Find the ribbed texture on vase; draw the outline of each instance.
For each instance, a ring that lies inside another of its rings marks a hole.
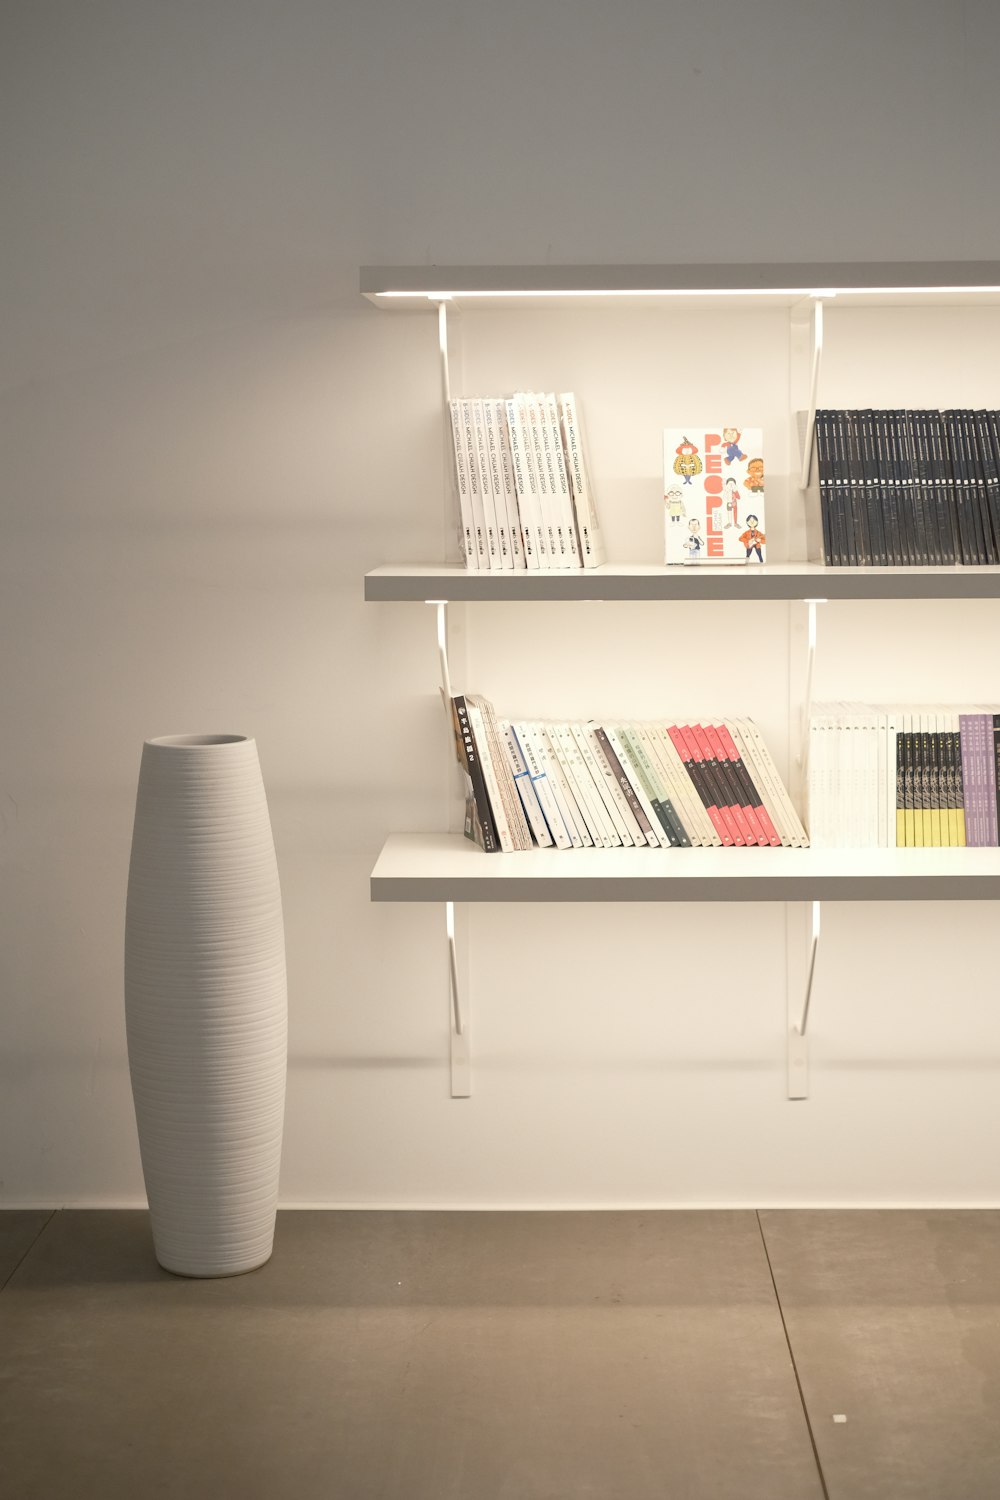
[[[191,736],[145,743],[141,760],[128,886],[125,947],[125,1002],[129,1062],[143,1168],[157,1259],[169,1271],[199,1277],[233,1275],[259,1266],[271,1255],[277,1201],[286,1077],[287,1001],[281,898],[272,836],[255,743],[247,738]]]

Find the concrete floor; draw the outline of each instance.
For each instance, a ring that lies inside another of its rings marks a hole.
[[[198,1283],[158,1270],[144,1212],[0,1213],[0,1495],[9,1500],[273,1500],[570,1500],[995,1500],[1000,1494],[1000,1212],[930,1212],[282,1213],[271,1263],[247,1277]]]

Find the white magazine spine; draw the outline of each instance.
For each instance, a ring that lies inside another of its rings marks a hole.
[[[577,723],[571,723],[567,726],[579,749],[585,765],[603,805],[612,835],[612,845],[632,847],[634,843],[632,836],[618,809],[617,804],[607,783],[602,766],[598,763],[585,726]]]
[[[591,481],[591,470],[587,456],[578,406],[574,393],[566,392],[559,395],[559,403],[568,474],[578,529],[583,567],[594,567],[602,565],[606,561],[603,534],[600,527]]]
[[[543,419],[543,437],[546,447],[546,459],[549,470],[549,476],[556,498],[562,535],[565,539],[568,553],[568,565],[573,568],[582,568],[582,562],[571,490],[565,457],[556,398],[553,393],[546,393],[539,398]]]
[[[482,710],[466,696],[466,704],[470,723],[478,752],[499,842],[503,852],[514,852],[515,846],[508,820],[506,805],[502,794],[497,772],[494,766]]]
[[[690,806],[686,788],[679,785],[674,776],[672,767],[668,767],[661,756],[658,738],[653,726],[641,723],[635,723],[635,732],[652,767],[655,779],[660,788],[660,795],[668,798],[682,824],[692,847],[700,847],[704,841],[701,835],[700,825]],[[685,776],[685,780],[690,787],[690,779]]]
[[[724,721],[750,773],[764,806],[782,841],[791,847],[805,847],[809,840],[762,738],[752,720],[741,718]]]
[[[648,846],[646,836],[641,828],[615,775],[605,756],[593,721],[589,721],[584,727],[593,753],[620,816],[628,832],[630,842],[639,848]]]
[[[483,504],[489,565],[490,571],[501,571],[503,567],[496,502],[488,451],[488,438],[484,400],[477,398],[472,401],[472,408],[479,481]]]
[[[898,800],[897,764],[898,716],[895,707],[887,706],[885,712],[885,793],[887,805],[887,847],[896,847],[898,835],[897,829],[898,821],[897,816]]]
[[[575,848],[592,845],[592,839],[581,818],[558,757],[550,742],[546,723],[536,722],[531,726],[535,736],[536,751],[546,768],[549,780],[562,814],[564,823]]]
[[[529,724],[523,721],[511,723],[512,728],[530,774],[533,786],[555,844],[559,848],[571,848],[572,841],[567,830],[554,792],[549,782],[545,766],[537,752],[535,740]]]
[[[693,809],[693,824],[699,831],[701,844],[706,847],[719,847],[723,843],[720,836],[665,725],[657,724],[649,726],[649,732],[660,755],[661,762],[671,769],[677,789],[682,788],[689,808]]]
[[[808,846],[808,837],[792,802],[788,792],[760,732],[752,719],[746,719],[742,721],[748,728],[752,745],[756,753],[756,759],[769,779],[775,790],[775,801],[780,804],[793,838],[803,846]]]
[[[475,429],[473,403],[469,398],[463,398],[457,403],[460,409],[468,466],[468,476],[475,535],[477,566],[479,571],[490,571],[489,551],[487,541],[484,505],[481,486],[478,452]]]
[[[811,709],[808,724],[807,774],[806,781],[806,812],[811,843],[816,847],[824,847],[825,841],[824,810],[822,803],[821,778],[822,767],[821,724],[816,704]],[[778,828],[785,840],[784,829]]]
[[[557,525],[556,496],[550,491],[546,469],[542,436],[542,416],[537,393],[527,392],[523,394],[527,419],[533,470],[536,481],[540,511],[548,557],[548,566],[563,569],[568,563],[565,553],[565,544]]]
[[[517,499],[521,521],[527,567],[531,569],[548,568],[550,561],[538,492],[538,484],[528,417],[523,394],[518,393],[506,403]]]
[[[490,700],[479,695],[473,695],[472,701],[482,712],[497,778],[504,801],[515,850],[529,850],[532,846],[532,838],[514,782],[493,705]]]
[[[548,827],[527,766],[511,724],[501,720],[500,728],[516,790],[536,843],[542,848],[552,847],[554,842]]]
[[[650,832],[645,840],[652,847],[670,847],[670,843],[657,814],[647,795],[622,735],[618,732],[621,726],[605,722],[602,726],[638,801],[650,825]]]
[[[610,847],[613,840],[608,836],[603,806],[589,772],[583,762],[577,744],[565,723],[549,725],[550,738],[554,740],[564,768],[575,794],[578,807],[590,831],[595,847]]]
[[[887,716],[883,710],[873,709],[875,748],[874,746],[875,764],[877,818],[876,823],[878,847],[889,847],[889,811],[887,795],[886,769],[887,749]]]
[[[493,402],[500,471],[500,478],[507,520],[507,528],[513,570],[525,571],[527,565],[524,550],[511,450],[511,440],[507,404],[505,398],[495,398]]]
[[[482,402],[484,424],[486,456],[496,524],[496,531],[500,560],[500,569],[509,571],[514,569],[514,564],[503,476],[501,470],[501,443],[497,425],[497,403],[495,398],[484,398]]]
[[[641,723],[633,722],[627,728],[629,742],[635,756],[638,760],[654,797],[660,802],[665,817],[681,826],[676,829],[676,840],[684,847],[694,842],[687,825],[682,807],[663,775],[658,761],[652,753],[652,747]],[[668,803],[673,815],[667,809],[664,804]]]
[[[475,527],[468,469],[468,455],[465,436],[463,416],[459,401],[449,401],[449,410],[455,466],[456,483],[461,523],[462,547],[466,568],[477,572],[479,567]]]

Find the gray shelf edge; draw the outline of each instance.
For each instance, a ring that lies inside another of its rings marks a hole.
[[[391,876],[369,878],[371,902],[495,902],[502,903],[627,902],[734,903],[837,901],[1000,901],[1000,876],[969,875],[862,876],[725,876],[688,878],[684,875],[586,879],[569,877],[521,878],[516,876],[464,878]]]
[[[873,570],[831,569],[810,574],[766,574],[745,582],[717,573],[672,575],[668,572],[646,575],[611,574],[495,575],[404,575],[366,574],[364,582],[365,602],[425,602],[430,598],[458,602],[493,602],[693,600],[750,602],[759,601],[798,601],[820,597],[832,600],[876,601],[880,600],[993,599],[1000,597],[1000,568],[963,570],[943,575],[915,568],[911,573],[886,575]]]

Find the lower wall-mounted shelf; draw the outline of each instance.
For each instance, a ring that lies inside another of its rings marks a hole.
[[[460,834],[396,834],[387,839],[371,875],[371,900],[381,902],[651,902],[764,902],[954,900],[1000,900],[1000,850],[995,848],[830,850],[826,849],[542,850],[488,856]]]

